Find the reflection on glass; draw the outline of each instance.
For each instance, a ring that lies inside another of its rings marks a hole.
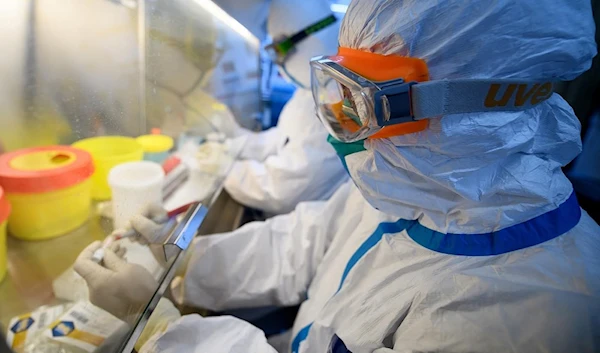
[[[68,145],[91,137],[113,135],[132,137],[149,134],[153,129],[174,138],[176,147],[192,146],[185,141],[208,142],[195,149],[214,157],[220,163],[201,166],[207,172],[200,176],[183,173],[181,178],[166,178],[178,182],[200,177],[205,185],[211,185],[212,191],[202,195],[204,205],[209,206],[215,199],[229,164],[243,145],[242,140],[221,151],[213,141],[236,136],[241,127],[257,129],[261,120],[260,77],[258,40],[209,0],[87,0],[63,0],[59,7],[54,0],[0,0],[0,38],[4,48],[0,66],[0,153],[17,151],[29,147]],[[127,320],[119,320],[86,303],[89,293],[85,282],[71,267],[83,248],[95,240],[102,240],[113,231],[110,206],[104,202],[106,194],[90,202],[90,217],[81,227],[53,239],[26,241],[8,235],[6,256],[7,275],[0,283],[0,326],[13,350],[20,352],[37,352],[41,346],[59,352],[101,351],[112,352],[123,349],[137,326],[148,318],[143,314],[154,305],[172,277],[174,262],[182,256],[180,251],[174,252],[167,263],[157,261],[148,247],[129,241],[127,261],[147,268],[156,282],[152,298],[145,298],[139,306],[128,308]],[[89,317],[102,318],[102,327],[89,327]],[[107,179],[108,171],[99,171],[100,162],[94,154],[95,177],[101,172]],[[111,150],[97,153],[119,154],[115,145],[110,143]],[[88,335],[81,333],[80,324],[89,329]],[[178,191],[169,190],[169,196],[177,197]],[[167,208],[177,203],[167,198]],[[127,160],[139,160],[141,155],[137,155]],[[60,155],[57,160],[70,160]],[[55,168],[68,166],[66,162]]]

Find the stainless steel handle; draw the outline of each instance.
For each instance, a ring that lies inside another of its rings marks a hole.
[[[177,255],[182,250],[186,250],[189,246],[203,221],[207,215],[208,209],[199,202],[198,202],[191,205],[183,218],[171,232],[164,244],[163,248],[166,262],[169,262],[173,256]]]

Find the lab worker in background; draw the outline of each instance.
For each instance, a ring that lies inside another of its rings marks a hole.
[[[600,227],[579,207],[571,185],[560,169],[581,151],[580,125],[569,105],[544,82],[573,79],[589,68],[596,51],[590,3],[586,0],[411,1],[375,0],[351,2],[341,28],[338,56],[313,59],[315,92],[329,88],[339,96],[315,94],[318,112],[352,178],[327,201],[300,203],[293,213],[246,225],[231,233],[197,238],[188,252],[184,276],[173,282],[173,295],[178,301],[210,309],[270,305],[301,305],[286,352],[379,352],[598,352],[600,344]],[[182,316],[164,298],[146,328],[140,352],[274,352],[262,331],[234,317]],[[102,267],[89,259],[98,243],[83,251],[74,268],[87,280],[91,293],[110,293],[96,304],[111,311],[113,304],[148,296],[141,273],[109,251],[109,266]],[[527,98],[502,100],[499,92],[531,92]],[[387,94],[390,110],[376,108],[383,103],[373,96],[378,91]],[[420,82],[411,86],[411,98],[401,93],[407,86],[400,80]],[[369,80],[389,83],[369,90]],[[426,122],[405,122],[410,113]],[[142,235],[155,237],[158,229]],[[382,121],[394,124],[382,128]]]
[[[347,181],[347,176],[334,150],[327,142],[327,132],[315,116],[315,109],[310,88],[310,58],[318,54],[336,52],[339,23],[331,12],[329,4],[326,0],[272,0],[268,18],[268,30],[275,44],[270,48],[282,74],[297,86],[295,93],[282,110],[277,126],[258,133],[247,131],[247,142],[239,160],[234,163],[224,183],[224,187],[233,198],[244,205],[261,210],[271,214],[279,214],[291,212],[299,202],[328,199],[340,185]]]

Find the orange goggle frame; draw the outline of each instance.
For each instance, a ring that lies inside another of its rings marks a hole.
[[[313,79],[314,79],[319,60],[325,60],[334,65],[336,64],[359,76],[359,80],[363,78],[377,84],[389,82],[409,83],[428,81],[429,77],[427,65],[423,60],[416,58],[403,57],[394,55],[381,55],[348,48],[340,47],[336,56],[314,58],[311,64],[313,68]],[[353,101],[347,94],[343,94],[343,99],[323,105],[329,111],[329,115],[335,118],[328,121],[338,125],[338,132],[342,129],[347,132],[354,134],[363,128],[358,114],[349,114],[344,110],[353,110],[348,108],[347,103]],[[366,132],[368,139],[383,138],[422,131],[427,128],[428,124],[427,120],[403,122],[404,123],[385,126],[381,124],[373,123],[374,117],[368,116],[362,116],[363,120],[370,120],[369,124],[374,124],[373,132]],[[318,104],[320,94],[318,84],[319,80],[313,80],[313,86],[316,81],[317,87],[313,87],[313,93]],[[369,102],[372,98],[364,97],[367,102],[362,105],[369,106]],[[339,83],[343,91],[348,91],[347,87],[343,87],[343,83]],[[324,118],[320,116],[321,120],[328,125]],[[350,108],[355,108],[350,103]]]

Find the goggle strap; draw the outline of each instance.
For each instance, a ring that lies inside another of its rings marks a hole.
[[[553,82],[527,81],[515,79],[499,79],[495,80],[485,79],[466,79],[464,80],[442,80],[430,81],[413,84],[410,91],[412,115],[415,120],[420,120],[433,117],[452,114],[503,111],[522,111],[536,106],[551,97],[553,93]]]

